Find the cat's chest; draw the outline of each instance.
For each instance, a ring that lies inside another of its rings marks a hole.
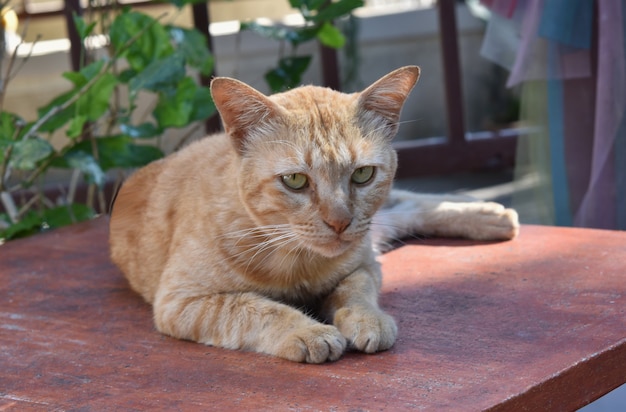
[[[329,294],[339,283],[343,279],[356,269],[355,264],[344,259],[326,259],[319,257],[311,256],[304,252],[296,252],[286,254],[276,253],[262,259],[254,265],[238,266],[238,273],[243,282],[247,284],[250,289],[261,293],[275,300],[296,305],[308,306],[320,298]]]

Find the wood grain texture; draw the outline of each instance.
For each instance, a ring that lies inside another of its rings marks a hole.
[[[492,243],[435,239],[414,241],[382,257],[384,281],[381,305],[398,320],[399,338],[392,350],[374,355],[350,353],[337,362],[320,365],[297,364],[258,354],[229,351],[165,337],[154,331],[150,307],[131,291],[119,271],[109,262],[107,242],[108,219],[104,218],[0,246],[0,410],[199,410],[206,409],[308,410],[575,410],[626,381],[626,232],[531,226],[523,226],[518,240]]]

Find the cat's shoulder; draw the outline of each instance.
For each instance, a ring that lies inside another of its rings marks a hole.
[[[192,141],[184,146],[179,150],[169,156],[182,156],[195,153],[206,154],[206,152],[224,152],[229,151],[233,148],[228,135],[225,133],[221,132],[208,135]]]

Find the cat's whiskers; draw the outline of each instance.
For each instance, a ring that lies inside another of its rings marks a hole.
[[[262,246],[249,260],[244,271],[248,272],[249,267],[259,254],[264,252],[271,247],[272,249],[261,259],[257,263],[252,269],[254,271],[258,269],[274,254],[281,250],[284,250],[286,246],[298,240],[297,234],[293,233],[288,233],[272,239],[261,245]],[[284,260],[288,255],[292,253],[293,249],[298,249],[300,242],[296,242],[296,244],[292,250],[284,254],[283,259],[279,265],[281,268]]]
[[[391,223],[387,223],[372,221],[370,226],[376,226],[386,228],[391,228],[395,230],[395,235],[391,235],[387,232],[384,236],[384,238],[396,242],[405,243],[401,241],[408,238],[418,240],[423,240],[426,238],[421,235],[410,230],[403,226],[395,225]],[[373,240],[376,241],[376,239]]]
[[[286,259],[291,255],[295,254],[294,258],[295,262],[300,260],[300,256],[304,250],[308,252],[308,249],[301,247],[301,246],[300,242],[298,242],[286,253],[285,253],[279,264],[279,267],[283,267],[284,264]]]
[[[234,244],[234,246],[238,246],[241,241],[248,239],[254,239],[270,237],[274,236],[282,231],[288,232],[290,225],[288,224],[279,224],[275,225],[269,225],[250,228],[243,229],[223,234],[218,238],[236,238],[237,240]]]
[[[246,248],[240,252],[232,255],[232,257],[238,258],[239,256],[251,253],[251,252],[256,251],[251,259],[253,259],[257,254],[261,253],[268,248],[272,246],[277,246],[274,243],[281,241],[286,238],[288,238],[293,235],[288,231],[284,231],[284,232],[280,234],[276,233],[271,235],[267,234],[258,237],[262,238],[266,238],[266,240],[255,243],[253,246]],[[245,238],[239,238],[233,246],[239,246],[241,241],[245,240]]]
[[[288,224],[275,224],[273,225],[257,226],[238,230],[225,233],[219,236],[219,238],[224,238],[243,237],[250,236],[251,233],[257,232],[253,237],[261,237],[282,229],[286,229],[291,226]]]
[[[382,209],[378,212],[377,212],[375,216],[384,216],[396,214],[407,216],[407,213],[418,215],[421,214],[429,213],[428,211],[422,210],[402,210],[386,209]]]

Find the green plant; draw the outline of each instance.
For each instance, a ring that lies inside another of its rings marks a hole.
[[[15,75],[16,52],[4,59],[0,73],[0,197],[4,212],[0,216],[0,240],[27,235],[49,227],[56,227],[91,218],[96,212],[96,204],[105,211],[103,191],[108,170],[140,167],[164,155],[154,144],[146,144],[141,140],[157,138],[168,128],[181,128],[210,117],[215,110],[208,88],[202,87],[187,73],[190,68],[208,76],[212,70],[213,60],[208,50],[205,37],[199,31],[161,22],[165,16],[154,18],[126,7],[89,22],[75,15],[74,21],[83,42],[96,32],[108,34],[107,55],[99,58],[86,58],[87,63],[77,71],[65,72],[63,76],[70,84],[70,89],[39,109],[37,119],[25,120],[17,114],[4,110],[4,97],[7,84]],[[42,179],[49,171],[56,168],[75,170],[67,191],[61,200],[48,199],[44,193]],[[77,202],[74,195],[79,174],[89,184],[88,199],[83,203]],[[154,103],[147,119],[140,119],[139,96],[151,95]],[[62,146],[50,144],[51,135],[64,135]],[[178,8],[183,7],[190,0],[171,0]]]
[[[334,2],[329,0],[289,0],[290,5],[299,10],[306,23],[300,27],[289,27],[277,24],[271,25],[264,25],[254,22],[247,22],[241,23],[241,30],[249,30],[257,33],[261,36],[277,40],[283,43],[289,43],[291,47],[291,52],[288,56],[283,54],[282,49],[276,66],[265,73],[265,79],[272,92],[279,92],[300,85],[302,74],[308,69],[312,57],[308,55],[298,55],[297,50],[300,45],[310,41],[317,40],[325,46],[337,49],[343,47],[346,42],[345,36],[334,26],[333,21],[350,15],[353,10],[364,5],[364,0],[339,0]]]

